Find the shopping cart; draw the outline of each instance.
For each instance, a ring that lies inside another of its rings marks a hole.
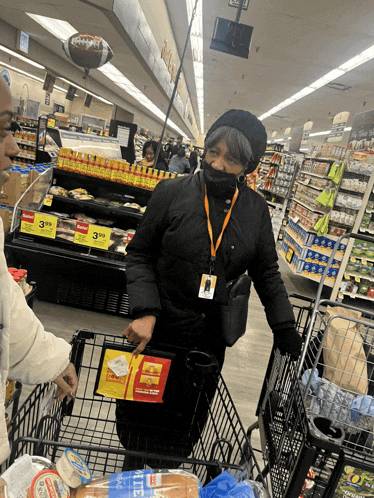
[[[202,483],[207,482],[226,469],[246,469],[253,479],[263,480],[255,453],[241,423],[231,397],[222,377],[218,374],[214,398],[206,397],[207,420],[199,429],[200,433],[197,441],[189,454],[183,454],[183,446],[180,442],[181,434],[177,435],[176,447],[180,450],[179,454],[167,455],[151,438],[139,436],[139,450],[133,444],[130,450],[124,448],[117,437],[115,417],[116,400],[95,394],[95,383],[104,344],[110,344],[120,348],[129,343],[123,338],[79,329],[74,335],[72,341],[72,357],[79,379],[79,385],[75,402],[68,403],[55,402],[49,412],[41,418],[50,384],[37,386],[24,403],[12,422],[11,441],[11,455],[8,465],[21,455],[27,453],[46,457],[55,462],[67,446],[79,452],[95,475],[111,474],[121,471],[126,457],[136,457],[138,461],[161,460],[165,466],[170,462],[171,469],[177,466],[198,476]],[[203,387],[199,393],[199,403],[204,403],[205,392]]]
[[[281,356],[278,350],[272,351],[257,409],[258,422],[249,428],[248,435],[258,426],[262,439],[262,448],[266,464],[263,474],[270,473],[273,498],[300,497],[307,478],[309,481],[308,497],[326,497],[335,496],[337,486],[347,477],[348,497],[351,474],[359,483],[359,478],[353,471],[361,470],[374,473],[374,401],[372,397],[374,390],[374,314],[343,303],[321,299],[323,283],[340,242],[345,238],[353,238],[373,242],[373,238],[355,234],[346,234],[337,241],[319,285],[316,298],[311,299],[296,295],[291,296],[298,330],[304,341],[303,352],[297,364],[288,357]]]

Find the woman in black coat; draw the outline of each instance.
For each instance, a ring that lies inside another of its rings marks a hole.
[[[227,301],[227,284],[247,271],[251,278],[265,310],[267,320],[274,334],[274,340],[282,354],[290,353],[295,359],[300,355],[301,339],[295,329],[294,315],[278,268],[276,247],[267,203],[263,197],[247,187],[245,175],[255,169],[266,149],[267,135],[261,122],[248,111],[230,110],[215,122],[206,135],[204,168],[197,174],[161,182],[156,188],[149,203],[144,217],[127,249],[127,287],[133,321],[124,332],[124,336],[137,346],[134,354],[141,353],[147,344],[164,344],[202,351],[216,357],[219,371],[223,365],[226,345],[223,337],[220,310]],[[170,420],[175,425],[178,418],[175,414],[184,412],[186,408],[182,393],[166,404],[145,409],[147,420],[156,420],[159,433],[170,428]],[[117,407],[117,417],[121,422],[118,432],[123,443],[128,433],[128,420],[141,420],[140,405],[126,403]],[[215,292],[206,299],[199,290],[205,274],[216,276]],[[202,428],[206,413],[200,410]],[[214,395],[214,381],[211,382],[210,395]],[[196,440],[191,438],[190,450]],[[182,371],[178,380],[182,381],[184,375]],[[172,451],[170,444],[165,453]],[[178,392],[176,380],[174,392]]]

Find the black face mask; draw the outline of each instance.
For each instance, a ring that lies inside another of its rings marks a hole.
[[[205,161],[203,161],[202,165],[204,177],[208,192],[214,196],[221,197],[232,197],[235,191],[237,184],[238,179],[237,179],[236,175],[228,173],[215,169]]]

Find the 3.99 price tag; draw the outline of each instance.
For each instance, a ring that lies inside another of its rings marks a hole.
[[[78,221],[76,225],[76,229],[74,239],[74,243],[75,243],[99,249],[108,250],[110,240],[111,232],[110,228],[94,225]]]
[[[56,217],[40,213],[26,211],[22,211],[20,231],[24,233],[31,234],[54,239],[56,237],[57,219]]]

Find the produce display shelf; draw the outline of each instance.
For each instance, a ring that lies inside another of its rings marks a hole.
[[[360,256],[350,254],[352,255],[350,257],[352,258],[374,262],[374,258],[370,258],[365,256],[360,255]]]

